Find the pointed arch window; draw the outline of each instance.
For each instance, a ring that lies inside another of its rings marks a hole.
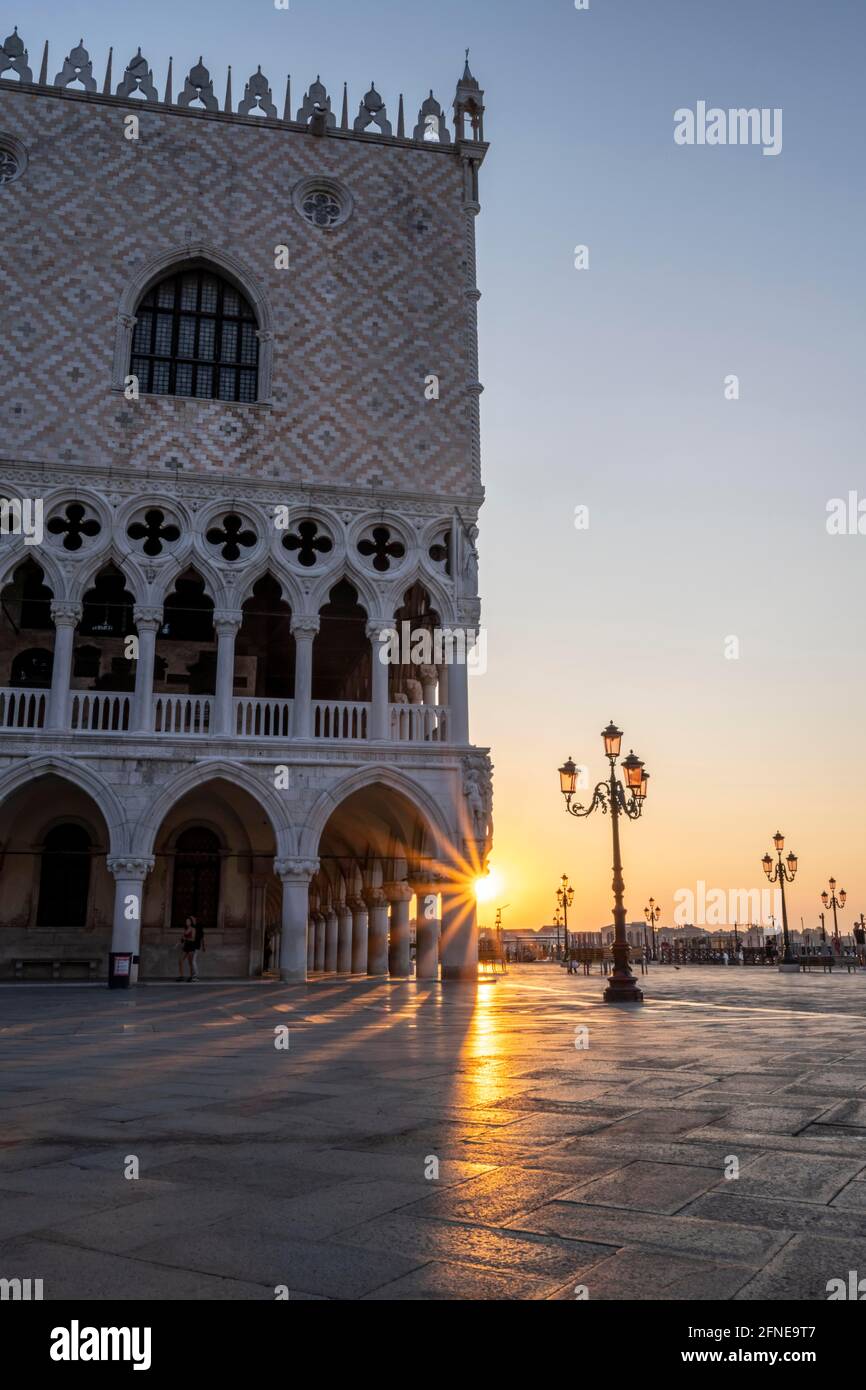
[[[140,392],[248,403],[257,401],[259,354],[258,324],[251,305],[235,285],[212,271],[197,269],[169,275],[150,288],[137,306],[129,372],[138,378]]]

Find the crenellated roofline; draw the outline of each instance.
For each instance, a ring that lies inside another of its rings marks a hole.
[[[124,108],[135,112],[148,111],[280,130],[287,129],[317,137],[339,138],[470,157],[479,165],[488,149],[483,137],[483,94],[467,65],[455,93],[453,133],[432,89],[421,105],[412,132],[407,135],[403,94],[399,96],[396,133],[374,82],[359,104],[358,115],[350,122],[347,83],[343,84],[340,121],[332,109],[332,99],[318,75],[305,93],[302,103],[292,117],[291,77],[287,77],[282,116],[278,112],[269,81],[260,68],[245,81],[242,98],[235,104],[232,93],[232,71],[229,65],[222,106],[214,92],[214,81],[200,57],[176,88],[171,57],[161,97],[150,66],[140,47],[125,67],[121,81],[112,84],[113,48],[109,52],[101,91],[93,75],[93,62],[82,41],[67,54],[53,80],[49,80],[49,45],[46,39],[38,79],[34,80],[28,52],[16,29],[0,46],[0,89]],[[468,120],[471,138],[465,138]]]

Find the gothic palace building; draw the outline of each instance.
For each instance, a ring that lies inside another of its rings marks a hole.
[[[282,116],[261,68],[220,102],[203,61],[159,86],[141,49],[99,86],[84,46],[51,63],[46,43],[37,78],[17,29],[0,47],[0,599],[0,977],[107,978],[114,952],[131,982],[175,977],[180,927],[194,913],[208,931],[204,975],[238,978],[276,970],[286,983],[324,974],[473,979],[478,965],[474,881],[485,868],[492,833],[489,753],[469,742],[467,654],[478,631],[476,524],[481,501],[475,242],[479,168],[484,158],[483,95],[467,64],[454,98],[452,130],[431,91],[413,124],[370,89],[352,121],[344,87],[340,118],[318,77],[294,109],[288,83]]]

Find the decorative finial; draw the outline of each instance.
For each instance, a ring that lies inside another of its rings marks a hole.
[[[170,55],[168,66],[167,81],[165,91],[164,102],[167,106],[172,104],[172,86],[173,59]]]

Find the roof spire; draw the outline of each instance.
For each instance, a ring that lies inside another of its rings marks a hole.
[[[172,86],[173,60],[171,55],[169,59],[167,78],[164,98],[164,102],[167,106],[172,104]]]
[[[347,83],[344,81],[344,86],[341,121],[341,130],[349,130],[348,96],[347,95]]]
[[[233,111],[232,100],[231,73],[231,65],[228,66],[226,93],[224,106],[224,110],[229,113]]]
[[[397,134],[397,138],[405,138],[404,102],[403,95],[401,92],[399,99]]]
[[[290,75],[287,78],[286,92],[283,117],[283,122],[291,122],[292,118],[291,111],[291,80]]]
[[[103,88],[103,95],[111,95],[112,71],[112,63],[113,47],[110,47],[107,63],[106,73]]]
[[[47,86],[48,62],[48,39],[45,42],[42,61],[39,78],[39,85]]]

